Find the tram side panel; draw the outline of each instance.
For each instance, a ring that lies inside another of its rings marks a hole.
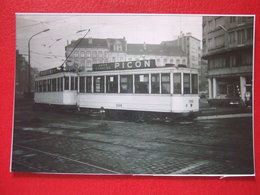
[[[177,96],[173,96],[172,98],[171,107],[173,113],[181,113],[198,112],[199,110],[199,97],[196,95],[181,95]]]
[[[35,103],[44,104],[62,105],[76,105],[77,101],[77,91],[65,91],[67,90],[60,92],[41,92],[35,93],[35,97],[34,99]]]
[[[78,102],[78,106],[82,108],[87,108],[100,109],[102,106],[104,109],[121,110],[138,111],[159,112],[171,112],[171,96],[169,95],[159,95],[161,96],[152,95],[120,94],[79,94]]]

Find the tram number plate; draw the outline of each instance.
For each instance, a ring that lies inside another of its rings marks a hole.
[[[194,100],[189,100],[189,103],[194,103]]]
[[[116,108],[122,108],[122,104],[116,104]]]

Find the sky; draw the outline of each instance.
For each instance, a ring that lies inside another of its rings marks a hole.
[[[28,60],[28,44],[29,38],[35,34],[49,28],[49,31],[41,33],[31,39],[31,66],[42,70],[59,66],[62,64],[65,59],[65,46],[73,40],[81,38],[90,30],[86,37],[99,38],[126,38],[127,43],[138,43],[159,44],[163,41],[175,40],[181,32],[186,33],[191,32],[193,36],[201,40],[202,38],[202,16],[198,15],[162,15],[120,14],[16,14],[16,49]],[[86,30],[82,32],[77,32],[81,30]]]

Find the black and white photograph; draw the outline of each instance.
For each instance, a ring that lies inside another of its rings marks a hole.
[[[16,53],[15,86],[11,171],[16,172],[101,175],[124,175],[191,176],[255,176],[254,161],[254,135],[253,130],[254,90],[253,86],[255,15],[204,15],[142,14],[74,14],[36,13],[16,13]]]

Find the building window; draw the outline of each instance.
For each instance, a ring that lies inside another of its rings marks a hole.
[[[190,94],[190,74],[183,74],[183,80],[184,94]]]
[[[182,59],[182,64],[185,64],[186,66],[186,60],[184,59]]]
[[[64,77],[65,81],[65,90],[69,90],[69,77]]]
[[[108,52],[106,50],[104,53],[104,58],[108,58]]]
[[[173,75],[173,79],[174,89],[173,87],[174,91],[174,94],[181,94],[181,73],[174,73]]]
[[[236,41],[236,36],[235,38],[236,33],[235,35],[236,32],[234,31],[232,32],[230,32],[229,35],[229,42],[230,44],[234,44]]]
[[[253,40],[253,28],[248,28],[247,31],[247,40]]]
[[[80,77],[80,84],[79,88],[80,86],[79,91],[81,93],[85,93],[85,77]]]
[[[236,17],[232,17],[234,16],[230,17],[230,23],[235,23],[236,21]]]
[[[82,51],[81,50],[80,57],[85,57],[85,53],[86,52]]]
[[[92,91],[92,77],[88,76],[90,77],[86,77],[86,93],[91,93]]]
[[[151,93],[154,94],[159,94],[160,92],[160,88],[159,84],[160,86],[159,74],[151,74]]]
[[[165,65],[167,62],[167,58],[163,58],[165,59],[163,61]]]
[[[237,32],[238,40],[238,44],[241,44],[245,43],[245,31],[244,30],[240,30]]]
[[[95,58],[97,57],[97,52],[96,51],[92,51],[92,57]]]
[[[160,65],[160,59],[156,59],[157,66],[158,65]]]
[[[212,39],[208,39],[208,43],[209,49],[213,49],[214,48],[213,39],[211,38]]]
[[[198,75],[196,74],[192,74],[191,80],[192,79],[191,81],[192,85],[192,94],[198,94]]]
[[[252,53],[250,52],[243,52],[242,55],[242,64],[243,66],[247,66],[252,65]]]
[[[217,48],[225,46],[224,45],[224,35],[220,35],[222,36],[215,37],[215,43]]]
[[[215,27],[218,28],[221,26],[223,26],[225,22],[225,18],[223,17],[218,17],[220,18],[216,18],[215,21]]]
[[[112,57],[112,62],[116,62],[116,58],[114,57]]]
[[[120,93],[133,93],[133,76],[131,75],[121,75],[120,78]]]
[[[118,93],[118,76],[107,76],[106,79],[106,92],[109,93]]]
[[[91,56],[91,52],[90,51],[86,51],[88,52],[86,53],[88,58],[92,57]]]
[[[247,18],[248,17],[238,17],[238,24],[242,24],[246,22]]]
[[[175,63],[174,62],[173,58],[171,58],[170,61],[171,64]]]
[[[213,20],[209,21],[208,20],[209,31],[213,31],[214,29],[214,27]]]
[[[149,75],[147,74],[142,74],[138,75],[135,75],[135,93],[149,93]]]
[[[176,61],[176,65],[179,65],[180,63],[180,59],[177,59]]]
[[[97,93],[104,93],[104,76],[95,76],[94,79],[94,92]]]
[[[101,58],[103,57],[103,52],[102,51],[98,51],[98,57]]]
[[[236,65],[236,55],[232,54],[234,55],[230,55],[229,58],[230,63],[230,67],[235,67]]]
[[[97,63],[97,58],[93,58],[93,64]]]
[[[161,84],[162,94],[169,94],[170,92],[170,74],[168,73],[163,73],[165,74],[161,74]]]
[[[74,53],[74,57],[78,57],[79,55],[78,51],[75,51]]]

